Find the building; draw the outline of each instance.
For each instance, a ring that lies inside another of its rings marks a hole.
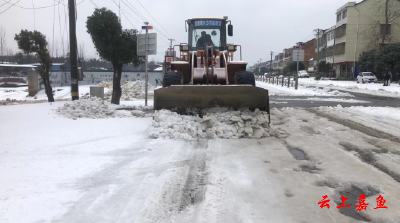
[[[315,38],[310,40],[309,41],[300,43],[301,46],[304,51],[304,55],[305,54],[303,63],[307,69],[308,65],[309,67],[309,60],[313,58],[314,56],[314,51],[315,53],[314,45],[316,40]]]
[[[319,39],[314,42],[314,53],[313,58],[309,64],[308,65],[309,71],[316,71],[317,64],[318,60],[319,62],[326,61],[327,63],[334,64],[335,60],[334,54],[335,36],[335,26],[332,27],[324,30],[318,30],[317,33],[316,38]],[[316,59],[319,57],[319,60]],[[318,47],[317,45],[318,42]]]
[[[385,35],[384,44],[392,43],[400,41],[400,18],[392,18],[385,32],[385,18],[384,1],[376,0],[365,0],[358,3],[354,2],[350,2],[337,9],[336,16],[334,55],[334,68],[337,76],[352,78],[354,77],[354,68],[359,57],[362,52],[377,48],[382,44],[382,40]],[[394,12],[400,9],[400,1],[396,1],[392,0],[389,8],[389,12]]]
[[[293,62],[293,50],[298,46],[292,46],[294,47],[287,48],[282,51],[282,53],[277,54],[274,59],[272,65],[273,63],[272,68],[276,70],[282,70],[288,65]],[[303,43],[305,42],[299,42],[295,45],[301,45],[303,50],[304,50],[305,55],[303,63],[307,68],[309,60],[314,56],[315,49],[314,45],[315,39],[313,39]]]

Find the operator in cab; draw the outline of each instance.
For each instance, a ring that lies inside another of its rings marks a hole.
[[[213,45],[213,40],[212,42],[211,36],[204,31],[202,31],[201,34],[201,36],[198,40],[196,46],[198,48],[204,48],[208,45],[210,44]]]

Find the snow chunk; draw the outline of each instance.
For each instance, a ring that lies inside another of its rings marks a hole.
[[[145,82],[143,81],[127,81],[129,82],[124,82],[121,86],[122,93],[121,98],[121,100],[125,100],[123,101],[134,99],[144,99],[145,97]],[[111,96],[112,94],[113,85],[112,82],[106,82],[102,82],[97,85],[100,86],[111,89],[104,95],[107,96]],[[148,96],[153,96],[154,92],[154,86],[148,83]]]
[[[181,139],[187,141],[199,139],[230,138],[259,138],[268,137],[268,113],[259,110],[257,109],[254,113],[247,109],[242,109],[238,111],[230,110],[226,108],[215,108],[202,111],[204,115],[202,118],[198,116],[179,115],[178,113],[166,110],[161,110],[154,113],[153,121],[152,125],[148,131],[148,136],[151,138],[162,138]]]

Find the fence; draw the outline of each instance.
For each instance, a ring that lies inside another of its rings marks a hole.
[[[260,76],[256,76],[256,80],[261,82],[273,84],[280,85],[283,87],[286,86],[289,88],[289,87],[293,87],[297,90],[296,82],[295,78],[297,77],[292,78],[282,77],[270,77]]]

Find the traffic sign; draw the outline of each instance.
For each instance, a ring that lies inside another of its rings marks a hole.
[[[148,33],[148,55],[156,55],[157,53],[157,33]],[[146,54],[146,34],[138,34],[137,43],[137,55],[140,56],[145,56]]]
[[[173,57],[166,57],[166,62],[169,63],[173,61]]]
[[[292,57],[292,61],[304,61],[304,50],[300,49],[294,49],[293,52]]]
[[[142,29],[153,29],[153,27],[151,26],[142,26]]]

